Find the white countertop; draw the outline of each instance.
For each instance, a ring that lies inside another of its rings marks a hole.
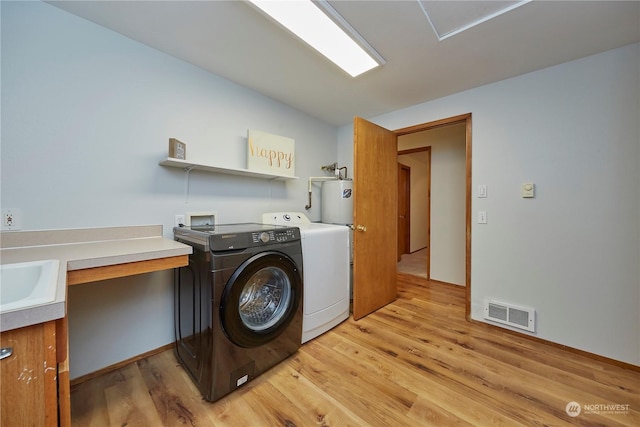
[[[40,323],[65,317],[66,310],[67,271],[108,266],[191,254],[192,250],[190,246],[162,237],[162,226],[133,226],[131,227],[118,227],[62,230],[24,231],[4,232],[0,233],[0,264],[6,264],[51,259],[61,260],[55,300],[50,303],[18,310],[0,313],[0,332]]]

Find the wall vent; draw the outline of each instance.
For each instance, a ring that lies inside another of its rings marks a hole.
[[[517,306],[493,300],[485,300],[484,309],[484,318],[496,322],[532,332],[535,332],[535,310],[531,308]]]

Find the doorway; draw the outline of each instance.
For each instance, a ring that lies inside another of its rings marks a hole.
[[[464,124],[465,138],[464,221],[465,225],[464,264],[465,288],[466,300],[465,307],[466,319],[470,320],[471,217],[471,113],[461,115],[392,131],[358,117],[354,118],[354,194],[353,287],[353,319],[357,320],[395,300],[397,296],[397,253],[388,249],[390,242],[397,249],[397,137],[458,123]]]
[[[405,136],[412,136],[422,132],[439,129],[453,125],[460,125],[461,129],[461,139],[464,139],[464,143],[461,147],[462,151],[464,173],[461,177],[461,186],[459,191],[463,194],[460,203],[461,226],[459,230],[461,250],[460,255],[461,270],[458,284],[464,284],[466,293],[466,307],[465,307],[467,319],[470,319],[470,309],[471,287],[470,273],[471,263],[471,113],[462,115],[400,129],[394,131],[398,138]],[[428,250],[432,250],[432,231],[430,226]],[[429,278],[433,280],[433,271],[429,271]],[[431,211],[430,212],[429,224],[432,220]]]
[[[399,180],[398,210],[399,214],[399,226],[403,219],[401,213],[403,204],[407,212],[404,226],[402,230],[405,234],[401,235],[401,227],[399,227],[399,244],[403,240],[404,246],[402,252],[399,246],[397,271],[400,273],[413,275],[429,279],[430,235],[431,215],[430,211],[431,175],[431,147],[423,147],[408,149],[400,149],[403,145],[402,138],[398,138],[398,157],[399,167],[408,169],[411,173],[406,176],[408,183],[404,187]]]
[[[463,286],[465,285],[465,216],[465,123],[457,123],[407,135],[398,138],[398,162],[411,167],[411,188],[410,250],[399,260],[398,271],[421,276],[431,280]],[[424,266],[420,272],[414,268],[419,265]]]

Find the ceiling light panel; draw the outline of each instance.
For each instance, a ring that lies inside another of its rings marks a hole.
[[[322,9],[310,0],[248,0],[254,5],[351,75],[355,77],[369,70],[385,63],[384,59],[371,48],[366,42],[326,1],[318,2]]]
[[[525,4],[532,0],[508,1],[441,1],[417,0],[439,40],[443,40],[512,10]]]

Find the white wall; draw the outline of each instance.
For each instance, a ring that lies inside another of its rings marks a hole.
[[[173,215],[190,211],[216,210],[221,222],[259,221],[263,212],[279,210],[303,210],[307,202],[307,177],[321,175],[320,166],[337,161],[337,128],[252,91],[41,2],[2,2],[2,84],[1,207],[21,208],[23,229],[54,229],[148,224],[163,224],[165,237],[172,238]],[[69,292],[70,349],[71,377],[76,377],[173,342],[172,279],[169,271],[71,288]],[[168,154],[168,139],[174,136],[187,144],[187,158],[234,168],[246,167],[246,135],[249,128],[295,138],[297,180],[283,182],[192,171],[188,195],[183,171],[157,165]],[[320,195],[317,191],[309,215],[312,220],[320,220]]]
[[[483,299],[492,298],[515,304],[534,307],[537,312],[537,337],[640,366],[640,189],[640,43],[599,54],[376,117],[371,120],[391,130],[471,112],[473,130],[472,189],[479,184],[488,184],[488,199],[472,199],[472,218],[481,210],[488,211],[489,224],[472,224],[472,318],[482,320]],[[353,155],[350,125],[339,128],[339,162],[348,164]],[[536,198],[521,199],[520,184],[529,180],[536,183]]]
[[[431,257],[430,264],[430,275],[432,279],[454,284],[464,286],[466,277],[465,271],[466,261],[465,253],[466,243],[465,198],[466,183],[465,174],[465,142],[464,137],[451,140],[444,139],[432,144],[432,218],[431,241],[434,252]]]

